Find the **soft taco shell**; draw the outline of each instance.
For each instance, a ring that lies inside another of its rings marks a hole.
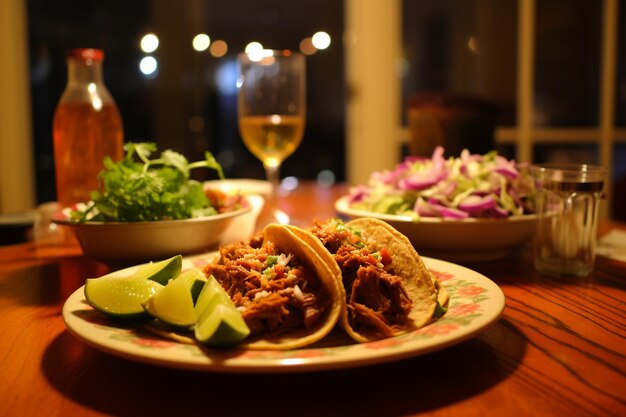
[[[412,307],[408,316],[408,324],[395,334],[400,334],[422,327],[432,321],[436,307],[438,294],[430,273],[406,236],[402,234],[388,224],[375,218],[361,218],[347,222],[346,226],[362,231],[369,241],[376,242],[378,248],[386,247],[392,256],[392,265],[396,273],[402,280],[404,288],[412,302]],[[346,332],[356,341],[365,342],[378,339],[379,337],[363,332],[359,333],[350,325],[346,301],[346,290],[343,286],[341,271],[333,256],[313,234],[298,228],[287,226],[312,247],[329,266],[343,289],[342,295],[343,299],[342,310],[339,322]],[[442,294],[442,300],[447,299],[447,294]]]
[[[337,323],[342,310],[341,300],[346,299],[341,294],[339,286],[327,262],[321,259],[317,252],[300,237],[289,230],[285,225],[269,224],[263,231],[264,239],[274,242],[279,251],[287,254],[292,253],[304,264],[316,274],[327,293],[328,300],[328,307],[315,326],[309,329],[303,328],[275,336],[258,337],[249,341],[245,342],[240,346],[251,349],[262,349],[283,350],[299,348],[313,343],[325,337],[334,327]]]
[[[367,234],[368,238],[376,242],[382,247],[387,247],[392,255],[392,264],[398,276],[402,277],[406,288],[413,302],[413,308],[409,316],[415,328],[420,328],[431,320],[437,304],[437,294],[430,274],[420,257],[407,237],[385,222],[374,218],[362,218],[349,221],[347,226],[362,230]]]
[[[318,253],[298,236],[283,225],[267,225],[263,232],[263,239],[273,242],[280,253],[293,254],[303,264],[315,273],[324,289],[327,308],[312,328],[303,328],[275,335],[267,335],[261,334],[250,337],[235,347],[242,348],[264,350],[286,350],[298,348],[311,344],[325,337],[335,326],[343,309],[342,304],[346,295],[342,295],[343,287],[339,285],[333,274],[328,263],[320,257]],[[145,325],[146,329],[160,336],[174,340],[180,343],[193,344],[200,344],[191,335],[173,331],[167,327],[154,321]],[[307,238],[307,231],[302,235]]]

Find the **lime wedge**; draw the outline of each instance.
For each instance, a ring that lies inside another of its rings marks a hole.
[[[213,276],[209,276],[200,293],[195,304],[195,312],[197,317],[203,315],[206,310],[212,311],[218,303],[229,305],[235,308],[235,307],[230,297]]]
[[[134,278],[151,280],[159,283],[165,286],[169,280],[175,278],[180,274],[182,267],[182,255],[175,255],[177,256],[161,261],[155,262],[151,262],[140,267],[132,276]]]
[[[85,284],[84,291],[87,302],[95,309],[107,315],[122,318],[139,318],[147,315],[142,304],[164,286],[152,280],[139,279],[132,277],[121,277],[110,274],[99,278],[87,279]]]
[[[194,305],[202,289],[205,285],[207,281],[207,278],[201,270],[197,268],[192,268],[181,273],[176,279],[185,281],[191,293],[192,298]]]
[[[203,315],[199,317],[195,327],[195,338],[202,343],[215,347],[226,347],[240,342],[247,337],[250,333],[249,329],[238,310],[232,306],[225,304],[217,304],[213,310],[205,310]]]
[[[178,327],[190,327],[195,324],[196,320],[193,301],[188,283],[183,279],[174,279],[169,281],[167,285],[150,297],[143,305],[147,312],[154,317],[170,325]]]
[[[197,320],[194,332],[197,340],[210,346],[221,347],[232,345],[237,343],[245,339],[250,334],[250,330],[227,293],[214,277],[210,276],[201,291],[195,306],[195,312]]]

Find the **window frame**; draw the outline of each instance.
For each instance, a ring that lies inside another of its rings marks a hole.
[[[400,57],[402,42],[401,31],[401,0],[344,0],[345,14],[346,77],[348,92],[346,115],[346,176],[348,184],[365,182],[370,171],[394,165],[400,157],[400,147],[408,138],[408,129],[402,125],[401,80],[395,69]],[[614,164],[613,157],[615,145],[626,143],[626,128],[619,128],[615,125],[619,0],[602,0],[602,18],[600,92],[598,125],[587,127],[534,127],[532,118],[534,53],[535,9],[536,0],[518,0],[518,47],[517,120],[514,127],[497,127],[495,136],[498,144],[511,144],[515,147],[518,160],[533,162],[533,145],[555,143],[563,145],[593,144],[599,147],[599,163],[607,168],[609,173],[606,184],[607,200],[602,213],[605,218],[611,206]],[[0,183],[0,196],[11,196],[0,200],[0,212],[6,212],[31,209],[34,204],[34,180],[32,176],[32,137],[29,104],[24,102],[24,93],[28,88],[27,56],[23,52],[26,39],[26,0],[2,3],[4,32],[13,35],[5,38],[19,41],[10,43],[14,47],[6,49],[6,61],[16,63],[5,68],[4,85],[21,87],[6,89],[0,100],[3,108],[15,108],[15,103],[20,103],[21,111],[11,119],[12,132],[3,143],[3,149],[12,151],[0,152],[0,177],[7,180]],[[373,31],[384,36],[377,44],[383,46],[376,59],[372,59],[370,45],[365,45],[361,38]],[[19,167],[23,180],[18,183],[8,179],[16,178],[10,167]],[[383,84],[386,89],[375,88]]]
[[[518,0],[518,47],[516,99],[517,111],[516,126],[496,127],[495,138],[497,144],[514,145],[517,161],[535,162],[534,145],[545,144],[571,145],[592,144],[599,147],[599,164],[607,168],[609,174],[605,184],[607,198],[600,215],[607,219],[612,203],[614,148],[619,143],[626,143],[626,129],[616,127],[616,81],[618,41],[618,0],[604,0],[602,5],[601,66],[600,76],[599,120],[597,126],[579,127],[535,127],[533,123],[534,74],[535,66],[535,32],[536,0]],[[370,70],[365,74],[359,73],[361,67],[348,65],[346,69],[349,90],[360,92],[348,96],[348,114],[358,114],[359,125],[347,123],[348,158],[347,166],[367,166],[371,170],[381,166],[391,167],[399,161],[401,145],[408,141],[409,136],[408,127],[402,124],[400,95],[389,94],[375,98],[376,103],[366,103],[365,99],[373,100],[373,94],[359,93],[382,83],[393,86],[391,90],[400,91],[402,80],[397,74],[387,74],[386,78],[375,78]],[[386,59],[394,63],[399,61],[401,57],[397,52],[402,50],[401,0],[393,0],[382,2],[375,0],[346,0],[346,32],[357,40],[346,44],[346,53],[352,62],[363,62],[371,51],[358,39],[359,29],[377,27],[379,31],[392,34],[389,39],[395,39],[399,44],[389,46],[389,51],[380,61]],[[362,109],[374,106],[396,112],[383,117],[396,121],[396,127],[387,130],[387,137],[392,137],[391,146],[395,146],[396,153],[377,155],[375,160],[363,160],[363,155],[353,151],[361,147],[375,146],[381,141],[380,136],[369,135],[380,123],[373,112],[367,112]],[[347,170],[347,180],[351,183],[362,183],[368,180],[365,170]],[[364,13],[367,8],[378,9],[376,13]],[[397,17],[379,18],[397,12]],[[384,68],[384,62],[373,63]],[[388,100],[396,100],[395,104]]]

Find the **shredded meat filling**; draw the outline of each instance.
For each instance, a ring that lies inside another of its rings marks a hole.
[[[387,337],[394,334],[394,329],[406,323],[412,306],[412,302],[405,289],[401,278],[396,275],[391,265],[383,265],[368,246],[361,240],[361,236],[343,225],[338,228],[335,220],[325,224],[317,223],[311,230],[320,240],[331,253],[341,270],[344,287],[346,291],[349,321],[352,327],[358,332],[366,331],[380,337]]]
[[[250,242],[234,244],[220,248],[220,263],[207,266],[205,272],[216,279],[228,293],[242,315],[253,335],[263,333],[277,334],[301,327],[310,328],[316,324],[330,304],[330,300],[317,276],[296,258],[288,254],[281,254],[272,242],[262,241],[254,237]]]

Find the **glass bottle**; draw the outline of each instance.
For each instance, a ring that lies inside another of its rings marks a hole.
[[[57,198],[62,208],[75,203],[89,201],[91,192],[98,189],[98,174],[103,168],[103,158],[109,155],[115,162],[123,157],[123,125],[117,106],[103,82],[102,67],[104,52],[98,49],[71,49],[67,55],[68,78],[66,87],[57,106],[53,123],[53,134]]]

